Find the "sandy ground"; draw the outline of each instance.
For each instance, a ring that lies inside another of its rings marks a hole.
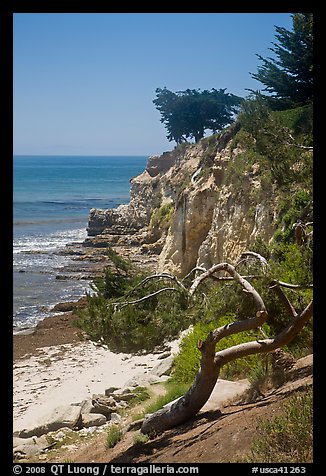
[[[123,388],[130,379],[139,374],[147,375],[152,368],[161,362],[160,354],[135,355],[121,353],[116,354],[96,345],[90,341],[58,345],[39,348],[37,354],[15,361],[13,368],[13,430],[17,431],[26,428],[58,406],[68,404],[80,402],[95,393],[104,393],[106,388],[113,387]],[[172,353],[177,352],[179,342],[174,340],[171,344]]]
[[[87,340],[73,324],[75,316],[70,312],[47,318],[40,322],[31,333],[14,335],[13,342],[14,346],[13,379],[13,432],[29,427],[41,419],[58,406],[78,403],[96,393],[104,393],[107,388],[112,387],[123,388],[133,377],[150,375],[152,369],[162,361],[162,354],[133,355],[122,353],[116,354]],[[219,379],[211,396],[203,410],[215,409],[220,407],[227,400],[242,392],[248,386],[248,381],[231,382]],[[177,354],[180,341],[176,340],[170,344],[172,354]]]
[[[29,427],[49,413],[56,407],[73,403],[78,403],[96,393],[104,393],[107,388],[112,387],[123,388],[136,376],[141,378],[150,374],[152,369],[162,361],[162,354],[133,355],[122,353],[116,354],[103,347],[97,346],[92,341],[56,345],[39,348],[37,354],[15,361],[13,368],[13,432]],[[235,382],[219,379],[208,401],[201,411],[215,410],[228,400],[244,392],[249,383],[246,379]],[[179,341],[175,340],[170,344],[172,354],[176,354],[179,347]]]

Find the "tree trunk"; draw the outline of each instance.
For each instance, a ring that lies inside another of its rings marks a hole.
[[[200,370],[197,374],[194,382],[186,394],[180,398],[170,406],[162,409],[150,415],[145,419],[141,428],[141,432],[145,434],[154,435],[158,434],[166,430],[174,427],[188,420],[199,412],[209,398],[219,376],[219,367],[215,362],[215,341],[211,332],[200,348],[202,353]]]

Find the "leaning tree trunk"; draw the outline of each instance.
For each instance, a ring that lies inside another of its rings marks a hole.
[[[291,317],[290,324],[274,338],[268,338],[240,344],[215,353],[216,344],[224,337],[250,329],[260,328],[267,318],[267,312],[263,300],[251,284],[236,272],[235,268],[227,263],[223,263],[213,267],[194,280],[190,290],[192,296],[201,282],[208,277],[212,277],[215,272],[223,270],[231,274],[234,279],[238,280],[244,291],[251,294],[258,309],[255,317],[231,323],[217,329],[209,333],[205,341],[197,343],[201,353],[200,369],[196,376],[195,381],[186,394],[171,405],[160,410],[146,417],[141,428],[142,433],[155,435],[172,428],[186,421],[195,416],[208,400],[217,381],[222,366],[238,358],[254,354],[270,352],[289,343],[306,324],[312,315],[313,307],[312,302],[298,315],[295,310],[283,292],[278,282],[273,286],[284,304]]]
[[[185,395],[180,398],[169,407],[164,408],[149,416],[145,419],[141,428],[141,432],[145,434],[157,434],[174,427],[182,423],[197,414],[204,405],[210,396],[219,376],[219,367],[214,360],[215,356],[215,344],[212,339],[206,339],[201,348],[202,353],[201,360],[201,366],[193,384]]]

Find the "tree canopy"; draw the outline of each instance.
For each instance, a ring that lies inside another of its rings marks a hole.
[[[177,144],[184,142],[189,138],[194,139],[197,143],[204,135],[206,129],[211,130],[215,133],[233,121],[234,115],[238,110],[242,98],[226,92],[226,89],[219,89],[205,90],[195,89],[176,92],[169,91],[166,87],[156,89],[156,98],[152,101],[161,114],[161,121],[165,126],[168,132],[167,138],[170,141],[174,140]]]
[[[293,31],[289,31],[284,28],[275,26],[277,43],[272,43],[274,47],[269,49],[275,53],[276,58],[264,58],[257,54],[258,58],[263,63],[258,68],[258,72],[250,75],[255,79],[265,85],[264,91],[271,93],[269,100],[270,105],[277,109],[293,107],[300,105],[304,105],[313,100],[313,15],[310,13],[297,13],[292,16],[293,22]]]

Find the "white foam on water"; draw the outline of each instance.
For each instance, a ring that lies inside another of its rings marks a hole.
[[[83,241],[87,235],[85,228],[79,229],[58,231],[43,235],[44,234],[39,234],[32,236],[28,235],[24,235],[14,240],[13,249],[14,254],[25,252],[44,252],[53,251],[65,247],[67,243],[74,241],[79,242]]]
[[[85,294],[85,290],[89,287],[87,280],[80,281],[73,279],[56,280],[56,276],[64,267],[73,262],[69,255],[59,255],[60,251],[64,250],[67,244],[80,243],[86,238],[87,234],[85,227],[76,229],[58,230],[43,234],[39,233],[20,235],[14,242],[13,269],[14,273],[13,320],[14,330],[35,326],[41,320],[50,315],[49,310],[58,302],[73,300]]]

